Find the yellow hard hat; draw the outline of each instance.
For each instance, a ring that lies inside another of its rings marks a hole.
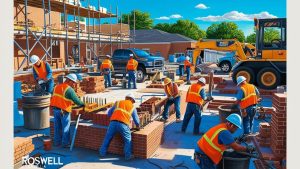
[[[167,84],[171,83],[171,79],[169,78],[165,78],[164,80],[164,84],[167,85]]]

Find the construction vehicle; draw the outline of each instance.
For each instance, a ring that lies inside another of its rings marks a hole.
[[[194,65],[198,65],[195,63],[200,63],[197,61],[201,58],[204,59],[204,53],[205,49],[228,52],[236,52],[234,57],[225,57],[220,60],[221,61],[217,63],[218,67],[220,67],[222,71],[227,73],[230,72],[232,67],[237,61],[246,59],[252,57],[254,57],[256,53],[255,48],[256,47],[249,43],[242,43],[240,42],[236,39],[200,39],[197,43],[193,55],[193,61]],[[238,50],[243,50],[239,52]]]
[[[256,34],[256,46],[255,44],[257,54],[254,58],[244,59],[239,61],[232,69],[232,77],[234,82],[236,83],[236,78],[241,75],[245,77],[249,83],[255,84],[264,89],[273,89],[280,85],[286,85],[286,18],[273,18],[271,19],[254,19]],[[270,32],[271,31],[278,36],[269,37],[265,36],[266,32]]]

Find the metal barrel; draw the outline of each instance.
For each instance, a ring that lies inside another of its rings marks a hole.
[[[234,106],[228,105],[221,105],[218,107],[219,113],[220,123],[222,123],[226,122],[226,118],[231,114],[236,113],[240,115],[240,113],[239,109],[235,108],[232,107]]]
[[[28,129],[41,129],[48,128],[50,125],[49,116],[50,112],[49,110],[51,94],[41,95],[37,95],[33,93],[30,93],[22,96],[23,106],[24,123],[24,127]]]

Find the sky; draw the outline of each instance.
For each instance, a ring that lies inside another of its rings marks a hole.
[[[253,18],[270,18],[275,17],[279,18],[286,17],[286,0],[211,0],[100,0],[100,6],[107,8],[110,12],[110,5],[113,13],[116,13],[116,9],[118,6],[118,13],[128,13],[133,10],[139,10],[150,13],[150,17],[154,20],[154,24],[161,23],[175,23],[179,19],[187,19],[195,22],[202,29],[206,30],[212,23],[219,23],[223,21],[233,21],[243,30],[246,36],[253,32]],[[84,0],[81,2],[85,7],[88,2],[92,5],[98,7],[98,0]],[[116,22],[115,18],[112,22]]]

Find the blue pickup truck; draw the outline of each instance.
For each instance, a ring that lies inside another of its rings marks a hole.
[[[158,71],[164,71],[164,63],[165,61],[163,57],[159,56],[155,56],[151,55],[145,51],[140,49],[133,48],[129,48],[127,49],[119,49],[115,50],[111,59],[114,67],[115,74],[125,74],[126,68],[127,63],[129,59],[129,54],[133,54],[134,55],[134,59],[138,61],[137,76],[137,82],[140,83],[144,81],[147,75],[152,75],[156,73]]]

